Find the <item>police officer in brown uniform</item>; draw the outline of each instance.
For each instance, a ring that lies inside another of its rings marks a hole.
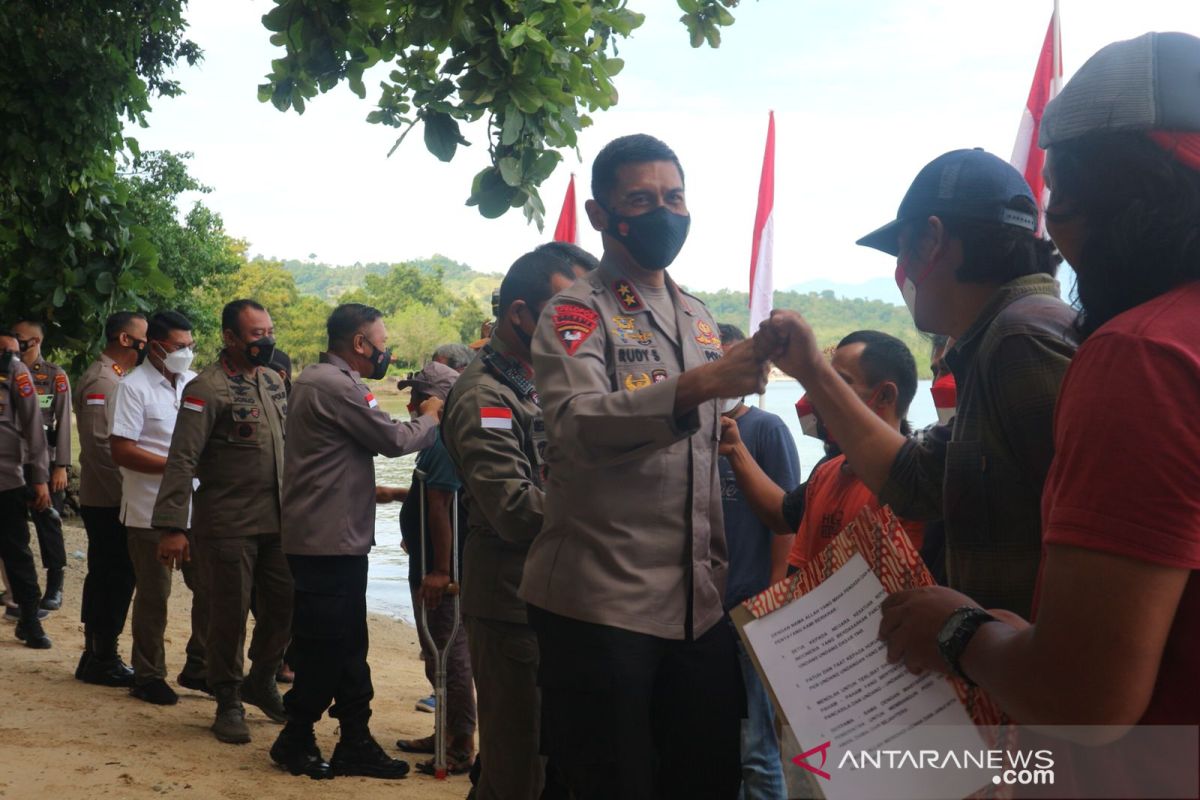
[[[143,361],[147,353],[147,319],[137,312],[117,312],[105,320],[105,348],[98,359],[88,366],[75,387],[74,408],[80,443],[80,513],[88,538],[87,565],[81,605],[81,620],[84,625],[85,647],[74,676],[78,679],[91,684],[126,687],[133,684],[134,672],[119,656],[117,640],[125,626],[136,581],[127,543],[128,533],[120,518],[122,476],[111,457],[109,437],[116,387],[123,376]]]
[[[15,324],[12,331],[18,336],[21,360],[31,371],[42,417],[50,469],[49,487],[53,506],[42,511],[31,511],[43,566],[46,571],[46,587],[40,606],[50,611],[61,608],[63,581],[66,558],[61,519],[71,457],[71,393],[67,374],[62,368],[45,360],[41,349],[45,334],[43,323],[25,319]]]
[[[294,380],[287,420],[283,495],[283,545],[294,580],[293,652],[294,685],[284,698],[289,720],[271,750],[271,758],[293,774],[321,778],[345,774],[398,779],[408,773],[408,763],[388,757],[372,736],[368,724],[373,691],[367,659],[368,637],[366,612],[367,556],[374,543],[375,495],[374,456],[395,457],[425,448],[433,442],[442,401],[432,397],[419,406],[420,418],[402,424],[391,419],[359,376],[383,379],[390,363],[386,328],[379,310],[354,302],[337,307],[327,320],[328,351]],[[324,762],[315,741],[313,727],[327,709],[340,723],[340,740],[329,763]]]
[[[461,599],[478,699],[481,771],[474,795],[478,800],[536,800],[541,797],[546,775],[539,749],[540,699],[537,687],[538,648],[535,634],[528,624],[525,602],[516,595],[529,545],[541,530],[544,510],[543,478],[545,435],[529,350],[539,313],[551,297],[599,265],[595,258],[577,246],[552,242],[522,256],[511,266],[500,287],[499,322],[477,358],[467,367],[447,400],[441,435],[464,483],[469,529],[463,558]]]
[[[778,345],[764,336],[722,351],[716,323],[700,301],[679,289],[664,271],[681,249],[689,226],[682,170],[674,153],[658,139],[637,134],[612,141],[596,156],[587,211],[605,246],[600,268],[550,300],[543,313],[533,339],[532,354],[548,437],[545,523],[529,549],[520,590],[539,641],[544,749],[577,798],[734,798],[740,783],[739,742],[744,693],[731,628],[721,621],[727,562],[718,471],[719,398],[738,397],[765,389],[766,360]]]
[[[27,520],[26,478],[22,465],[27,462],[31,465],[30,486],[34,491],[33,509],[40,512],[50,507],[47,447],[31,374],[19,357],[17,337],[11,331],[0,331],[0,558],[4,563],[14,597],[21,610],[15,636],[31,648],[46,649],[52,646],[37,616],[41,597],[34,560],[29,545],[29,532]]]
[[[173,558],[198,558],[201,578],[208,586],[209,609],[206,649],[207,681],[218,702],[212,730],[218,741],[238,744],[251,741],[241,701],[257,706],[274,722],[287,720],[274,678],[290,638],[292,583],[280,541],[284,437],[287,397],[283,380],[270,365],[274,347],[274,328],[269,314],[257,301],[242,299],[227,303],[222,312],[224,346],[220,357],[186,385],[152,519],[153,528],[167,531],[159,547]],[[243,682],[243,653],[252,588],[256,593],[256,621],[249,650],[252,667]],[[190,506],[196,553],[190,554],[187,535]],[[193,479],[200,479],[193,503]]]

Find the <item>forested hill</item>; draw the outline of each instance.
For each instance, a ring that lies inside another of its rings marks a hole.
[[[894,335],[906,342],[913,351],[922,377],[928,377],[928,343],[915,328],[905,307],[875,300],[838,298],[832,291],[815,292],[781,291],[775,293],[775,307],[800,311],[812,325],[823,348],[832,347],[846,334],[859,329],[875,329]],[[364,287],[368,276],[382,278],[392,272],[397,264],[375,263],[339,266],[288,259],[282,265],[294,277],[297,292],[332,303]],[[490,307],[490,295],[498,287],[503,276],[498,273],[483,273],[438,254],[425,259],[406,260],[403,264],[431,277],[440,273],[444,290],[449,294],[474,300],[485,314]],[[744,330],[748,329],[748,298],[746,292],[722,290],[717,292],[692,292],[704,301],[719,322],[732,323]]]

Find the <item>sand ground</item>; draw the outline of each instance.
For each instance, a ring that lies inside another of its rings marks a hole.
[[[126,690],[93,686],[74,680],[73,672],[82,648],[82,626],[79,621],[80,599],[86,563],[71,554],[87,551],[83,529],[69,524],[65,531],[68,559],[64,606],[43,623],[55,646],[45,652],[26,649],[15,637],[12,623],[0,623],[0,689],[6,696],[0,703],[0,797],[8,799],[43,798],[227,798],[245,800],[319,797],[323,800],[407,797],[422,800],[465,797],[470,787],[465,776],[441,781],[415,773],[398,782],[344,777],[325,782],[290,776],[270,763],[268,751],[280,728],[256,709],[247,707],[247,720],[254,741],[243,746],[218,743],[208,730],[216,705],[206,695],[179,688],[180,702],[172,707],[156,707],[129,697]],[[379,742],[395,757],[394,740],[425,735],[432,731],[432,715],[414,711],[415,700],[430,693],[419,658],[416,630],[388,617],[372,616],[370,662],[376,695],[373,704],[372,730]],[[189,629],[190,594],[177,572],[166,641],[169,682],[182,666]],[[326,719],[317,725],[317,741],[328,758],[337,740],[335,721]],[[120,638],[123,657],[129,661],[129,630]]]

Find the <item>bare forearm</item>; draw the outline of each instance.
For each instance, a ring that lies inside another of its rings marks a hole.
[[[450,502],[437,497],[434,491],[430,489],[430,514],[429,519],[432,562],[429,566],[429,570],[441,572],[449,575],[451,571],[451,554],[453,533],[451,521],[451,507]]]
[[[831,432],[855,473],[874,493],[878,494],[886,482],[896,457],[906,440],[903,436],[864,404],[844,380],[827,364],[821,364],[805,388],[825,427]]]
[[[795,534],[774,535],[771,545],[771,581],[772,585],[781,581],[787,577],[788,558],[795,539]]]
[[[773,532],[777,534],[795,533],[789,527],[782,513],[782,505],[785,494],[784,489],[776,484],[762,469],[743,444],[739,443],[727,457],[734,474],[738,486],[757,518]]]
[[[134,443],[128,440],[115,439],[110,440],[112,460],[118,466],[138,472],[148,474],[163,474],[167,463],[166,457],[154,454],[140,448]]]

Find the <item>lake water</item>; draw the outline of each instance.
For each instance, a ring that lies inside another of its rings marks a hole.
[[[402,549],[398,518],[401,504],[377,505],[376,514],[376,545],[370,556],[370,569],[367,596],[369,609],[413,623],[413,610],[408,584],[408,559]],[[802,392],[798,383],[788,380],[771,382],[765,395],[765,409],[780,416],[788,426],[796,440],[802,474],[805,478],[823,455],[822,445],[818,440],[803,435],[793,406]],[[410,484],[416,456],[410,455],[397,459],[376,457],[376,480],[379,485],[406,486]],[[908,418],[915,429],[936,422],[936,411],[930,393],[930,381],[920,381]],[[385,404],[392,416],[402,416],[406,413],[399,401]],[[756,405],[757,398],[751,397],[747,401]]]

